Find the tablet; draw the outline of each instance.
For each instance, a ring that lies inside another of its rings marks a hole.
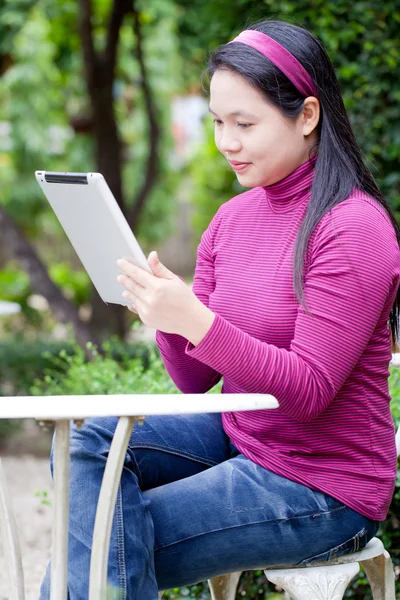
[[[122,297],[123,287],[115,279],[121,272],[116,263],[119,258],[124,257],[151,273],[151,269],[146,258],[103,176],[99,173],[69,173],[36,171],[35,176],[52,208],[100,296],[105,303],[112,303],[126,306],[132,304]]]

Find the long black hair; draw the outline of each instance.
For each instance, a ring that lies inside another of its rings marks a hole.
[[[386,210],[392,222],[400,247],[400,228],[391,210],[364,160],[362,152],[353,132],[343,101],[338,81],[332,64],[321,42],[305,28],[282,21],[267,19],[245,28],[263,32],[285,47],[300,62],[310,75],[316,87],[320,103],[320,117],[317,129],[319,139],[315,147],[310,149],[310,157],[316,150],[318,154],[309,204],[296,240],[294,256],[294,290],[299,302],[305,304],[304,291],[304,261],[310,236],[322,217],[335,206],[346,199],[355,186],[376,199]],[[260,92],[287,117],[295,118],[302,112],[305,98],[282,72],[270,61],[254,49],[241,43],[223,44],[211,54],[205,74],[211,76],[219,69],[227,69],[238,73]],[[400,288],[389,318],[393,347],[398,339],[399,331]]]

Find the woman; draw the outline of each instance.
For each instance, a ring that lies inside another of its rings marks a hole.
[[[250,189],[221,206],[200,241],[193,290],[160,263],[155,251],[148,256],[153,275],[124,261],[119,263],[124,294],[144,323],[157,329],[157,340],[167,371],[183,393],[205,393],[223,377],[225,393],[270,393],[280,401],[278,410],[174,417],[150,417],[132,433],[118,495],[110,546],[109,581],[128,600],[157,600],[159,590],[193,583],[227,572],[325,559],[333,547],[342,555],[364,546],[376,533],[379,522],[385,518],[394,489],[396,461],[394,430],[389,408],[388,371],[392,343],[398,338],[399,283],[400,271],[399,228],[363,159],[346,114],[334,69],[320,42],[305,29],[279,21],[263,21],[216,50],[210,58],[210,111],[215,120],[215,143],[235,171],[240,184]],[[86,600],[94,515],[105,462],[117,420],[105,418],[88,421],[80,431],[72,431],[71,504],[68,583],[70,600]],[[49,597],[49,572],[42,586],[42,599]]]

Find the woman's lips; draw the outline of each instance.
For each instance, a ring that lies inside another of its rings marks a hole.
[[[237,171],[241,171],[243,170],[251,164],[252,163],[244,163],[233,161],[228,161],[233,169],[233,170]]]

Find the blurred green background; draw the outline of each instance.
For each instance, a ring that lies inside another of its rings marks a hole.
[[[34,171],[40,169],[55,171],[100,171],[105,176],[119,204],[146,253],[156,248],[164,265],[191,281],[197,246],[201,234],[220,205],[241,190],[236,177],[215,148],[207,101],[200,82],[209,52],[261,18],[273,17],[306,26],[323,42],[334,65],[354,130],[371,170],[395,213],[400,215],[400,36],[400,0],[382,2],[309,1],[191,0],[1,0],[0,15],[0,300],[19,303],[22,312],[0,319],[0,395],[111,393],[128,391],[177,393],[165,372],[150,334],[142,331],[133,314],[119,307],[106,306],[100,299],[35,180]],[[400,490],[397,486],[391,512],[380,533],[398,566],[400,562]],[[237,598],[283,598],[258,572],[243,575]],[[170,591],[168,598],[209,598],[207,586],[200,584],[188,589]],[[399,375],[393,370],[390,381],[395,421],[399,422],[400,404]],[[348,591],[346,597],[360,599],[372,597],[361,575]],[[2,445],[22,424],[2,421],[0,427]],[[86,343],[93,342],[97,347],[87,350]]]

